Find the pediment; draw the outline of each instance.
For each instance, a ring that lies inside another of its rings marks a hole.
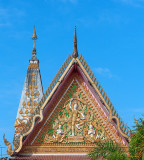
[[[70,152],[88,152],[88,150],[96,145],[96,142],[104,140],[109,138],[125,147],[128,147],[128,142],[130,138],[130,128],[126,125],[125,125],[120,116],[112,104],[109,98],[98,81],[82,56],[82,55],[78,58],[73,58],[69,55],[49,86],[34,112],[20,134],[14,138],[15,154],[18,154],[22,152],[36,153],[40,152],[47,153],[51,152],[56,153],[56,151],[61,152],[63,147]],[[77,116],[78,116],[74,122],[74,120],[72,111],[76,102],[80,109]],[[73,91],[69,90],[74,87],[76,85],[77,89],[69,98],[68,94]],[[86,108],[90,110],[86,114],[85,107],[82,108],[81,105],[88,106]],[[70,102],[72,105],[71,109],[68,107]],[[87,120],[93,117],[93,121]],[[69,122],[64,121],[69,118]],[[83,115],[83,119],[79,117]],[[80,92],[81,96],[77,93]],[[98,126],[95,124],[98,123]],[[81,97],[79,100],[79,96]]]
[[[80,153],[87,152],[95,146],[97,142],[101,142],[107,139],[111,139],[116,142],[120,143],[123,147],[125,145],[122,138],[115,128],[112,123],[109,122],[108,116],[104,111],[101,106],[102,105],[97,96],[92,93],[89,87],[85,82],[83,78],[77,73],[73,72],[64,85],[58,95],[53,101],[44,114],[45,115],[42,122],[39,123],[36,129],[35,128],[28,139],[29,140],[23,147],[21,152],[25,153],[26,152],[40,153],[63,152],[73,152]]]

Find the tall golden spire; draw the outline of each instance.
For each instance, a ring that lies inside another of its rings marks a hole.
[[[36,55],[36,49],[35,40],[37,40],[37,34],[36,36],[35,25],[34,27],[34,31],[33,32],[32,39],[34,40],[33,44],[33,48],[32,53],[34,55]]]
[[[77,44],[77,40],[76,31],[76,27],[75,25],[75,29],[74,40],[74,47],[72,55],[73,58],[77,58],[78,57]]]

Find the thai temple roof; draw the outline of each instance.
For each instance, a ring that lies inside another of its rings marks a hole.
[[[32,37],[34,41],[34,44],[32,54],[32,58],[30,59],[26,77],[19,106],[16,120],[15,125],[16,129],[14,138],[13,143],[15,148],[13,154],[18,153],[22,148],[23,142],[26,138],[33,130],[38,120],[39,125],[43,120],[45,111],[48,105],[51,101],[53,97],[61,86],[62,86],[64,82],[73,70],[74,67],[78,71],[91,89],[94,95],[98,96],[98,101],[102,104],[102,108],[98,108],[99,112],[105,112],[101,114],[105,122],[108,118],[108,120],[105,124],[111,128],[110,123],[112,123],[118,131],[119,135],[121,135],[125,141],[125,143],[128,143],[130,139],[130,128],[125,124],[120,116],[114,107],[111,101],[99,82],[82,55],[78,56],[77,43],[76,28],[75,26],[74,41],[74,47],[73,51],[72,56],[69,54],[61,67],[55,76],[44,94],[43,93],[42,83],[41,78],[39,67],[39,62],[36,56],[36,52],[35,41],[37,38],[36,33],[34,27],[34,32]],[[90,96],[91,101],[97,105],[93,97],[94,96]],[[21,127],[20,129],[17,129],[17,125]],[[87,90],[85,86],[83,87]]]

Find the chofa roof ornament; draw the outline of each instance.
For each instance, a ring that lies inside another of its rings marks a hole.
[[[77,58],[78,57],[77,44],[77,40],[76,31],[76,27],[75,25],[75,29],[74,40],[74,47],[72,55],[73,58]]]

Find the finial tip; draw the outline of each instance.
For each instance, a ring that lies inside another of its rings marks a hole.
[[[34,29],[32,37],[33,41],[35,39],[36,40],[37,39],[36,30],[35,32],[35,27],[34,25]]]
[[[32,55],[34,56],[31,58],[36,59],[36,48],[35,41],[37,38],[36,32],[35,29],[35,25],[34,28],[34,32],[33,30],[32,40],[34,41],[33,44]]]
[[[78,56],[77,46],[77,42],[76,29],[76,25],[75,27],[74,40],[74,44],[73,55],[72,53],[73,58],[77,58]]]

